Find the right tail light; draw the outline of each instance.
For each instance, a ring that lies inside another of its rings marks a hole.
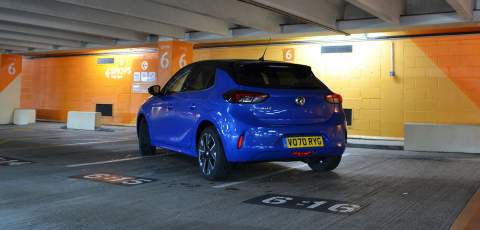
[[[343,101],[343,99],[341,95],[334,93],[330,94],[325,96],[325,100],[329,103],[334,104],[341,104]]]

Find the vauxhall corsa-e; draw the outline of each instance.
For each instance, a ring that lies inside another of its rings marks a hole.
[[[163,88],[157,85],[150,87],[148,92],[153,95],[140,108],[137,121],[137,129],[141,154],[152,155],[157,147],[171,150],[196,157],[201,174],[209,180],[225,179],[232,164],[252,162],[279,161],[304,161],[315,171],[329,171],[335,169],[340,163],[347,139],[345,116],[342,106],[342,97],[333,92],[316,77],[308,66],[281,62],[242,60],[218,60],[193,63],[179,70],[166,84]]]

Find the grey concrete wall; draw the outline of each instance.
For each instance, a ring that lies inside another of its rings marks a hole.
[[[415,123],[405,123],[405,150],[416,151],[447,152],[478,153],[480,153],[480,125],[449,125],[437,124]]]

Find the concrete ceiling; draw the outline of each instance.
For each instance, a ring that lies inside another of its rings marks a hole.
[[[461,25],[476,25],[480,20],[479,0],[302,0],[127,0],[0,0],[0,52],[42,52],[52,50],[64,50],[144,44],[169,39],[177,39],[197,41],[219,41],[231,39],[247,39],[286,36],[341,34],[394,31],[416,28],[425,28]]]

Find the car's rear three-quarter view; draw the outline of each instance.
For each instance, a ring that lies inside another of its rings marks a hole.
[[[148,91],[153,95],[141,108],[138,115],[137,126],[141,154],[149,155],[154,153],[157,147],[167,149],[197,157],[201,174],[209,179],[222,179],[226,177],[232,164],[272,161],[304,161],[315,171],[329,171],[335,169],[339,164],[346,145],[346,130],[345,117],[342,107],[342,97],[334,93],[316,77],[308,66],[279,62],[243,60],[219,60],[197,62],[182,68],[166,83],[165,87],[153,86]]]

